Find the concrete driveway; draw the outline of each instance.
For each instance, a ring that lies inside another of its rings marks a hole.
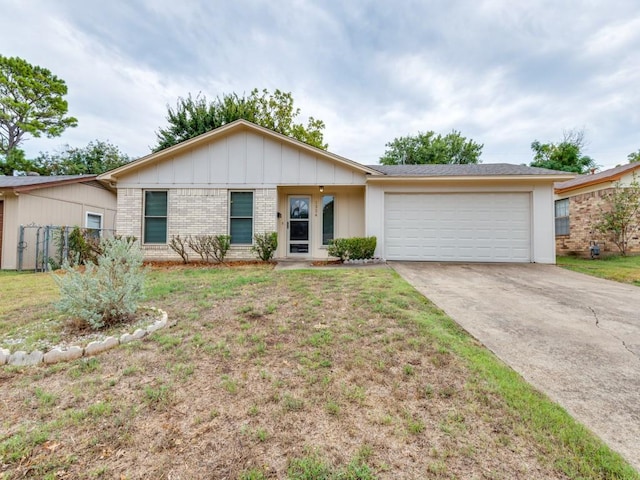
[[[452,264],[405,262],[390,262],[391,267],[533,385],[545,393],[598,435],[612,448],[621,454],[640,471],[640,288],[579,274],[552,265],[524,264]]]

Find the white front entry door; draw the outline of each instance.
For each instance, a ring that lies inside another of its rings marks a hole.
[[[310,221],[310,196],[289,196],[288,209],[288,231],[287,256],[304,255],[308,256],[310,251],[310,232],[311,228]]]

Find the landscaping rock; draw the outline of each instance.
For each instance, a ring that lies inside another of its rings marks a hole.
[[[118,339],[114,337],[108,337],[103,340],[91,342],[85,347],[84,352],[86,356],[96,355],[97,354],[115,347],[120,343]]]
[[[35,351],[29,353],[22,351],[17,351],[12,354],[9,359],[8,364],[16,366],[26,366],[35,365],[43,362],[44,354],[40,351]]]
[[[82,347],[76,346],[72,346],[67,349],[55,348],[48,352],[44,354],[43,360],[45,364],[52,364],[60,362],[69,361],[82,357],[84,352]]]
[[[125,333],[121,335],[119,340],[120,342],[120,344],[125,344],[130,342],[136,340],[136,339],[133,335],[128,333]]]
[[[159,323],[161,322],[154,322],[153,324],[149,325],[146,329],[147,334],[151,334],[160,329],[164,327]]]
[[[8,362],[11,355],[10,351],[8,349],[0,348],[0,365],[4,365]]]
[[[147,331],[142,329],[137,329],[133,332],[132,336],[135,338],[133,339],[142,339],[147,333]]]

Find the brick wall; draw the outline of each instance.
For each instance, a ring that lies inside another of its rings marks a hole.
[[[600,245],[602,254],[615,254],[620,252],[609,236],[596,231],[594,225],[597,220],[606,195],[613,190],[612,188],[578,195],[569,198],[569,212],[570,234],[566,235],[556,236],[556,254],[561,255],[575,255],[588,256],[590,241],[595,240]],[[628,253],[640,253],[640,232],[635,232],[628,247]]]
[[[207,235],[228,234],[228,219],[229,191],[225,189],[168,189],[168,208],[167,231],[168,239],[175,235],[183,237],[190,235]],[[133,235],[142,239],[143,208],[142,203],[143,189],[120,189],[118,193],[117,233],[123,235]],[[277,230],[277,189],[254,189],[254,234]],[[180,260],[180,256],[167,245],[144,245],[145,258],[149,260]],[[254,254],[250,252],[250,246],[232,246],[227,255],[228,259],[255,259]],[[194,252],[190,252],[190,258],[199,260],[201,258]]]
[[[142,201],[143,193],[141,189],[136,189],[128,188],[126,189],[118,189],[117,196],[116,234],[120,235],[129,236],[134,236],[139,239],[142,239],[142,214],[143,210]]]

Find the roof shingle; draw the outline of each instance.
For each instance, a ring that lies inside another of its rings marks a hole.
[[[570,180],[554,184],[556,189],[564,191],[579,188],[583,186],[619,180],[623,175],[636,169],[640,169],[640,162],[634,162],[593,174],[580,175]]]
[[[0,175],[0,189],[6,189],[36,186],[40,186],[44,187],[51,184],[55,185],[55,184],[86,180],[86,181],[94,179],[97,175],[70,175],[48,176],[8,176]]]
[[[568,172],[558,171],[528,166],[502,163],[494,164],[432,164],[410,165],[369,165],[369,167],[389,176],[484,176],[525,175],[571,175]]]

